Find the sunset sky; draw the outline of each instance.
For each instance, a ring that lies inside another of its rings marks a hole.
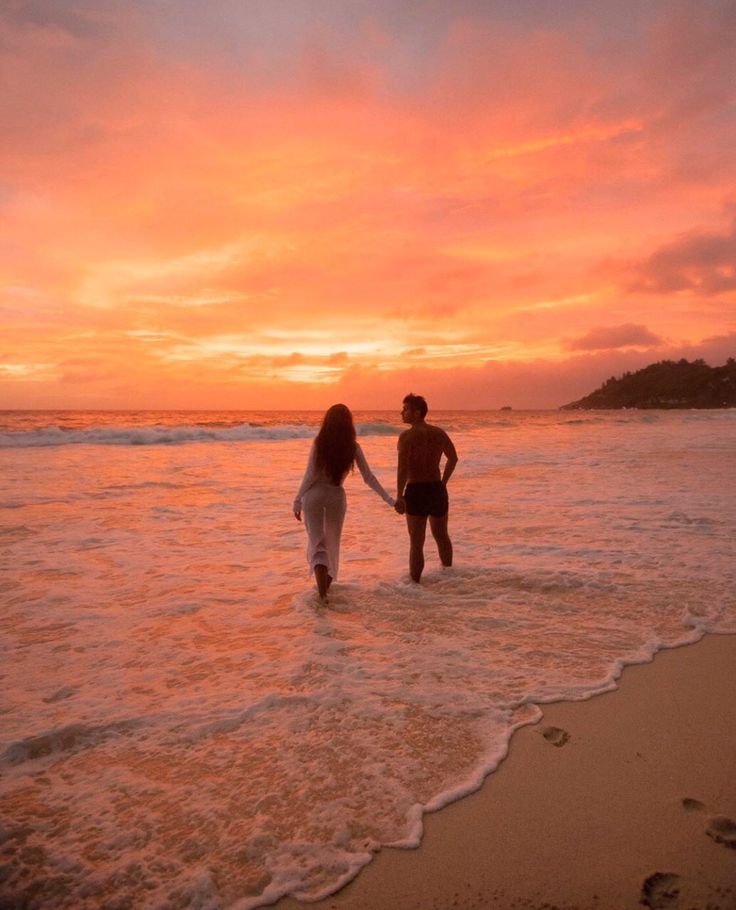
[[[736,352],[736,2],[712,0],[484,0],[2,0],[0,30],[0,407],[321,408],[337,400],[358,408],[391,408],[408,390],[425,393],[433,407],[554,407],[590,391],[606,378],[666,357],[702,357],[716,365]]]

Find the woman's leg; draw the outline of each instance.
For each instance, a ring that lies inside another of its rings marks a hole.
[[[307,560],[314,573],[320,598],[324,601],[329,587],[327,580],[329,559],[325,534],[325,514],[326,498],[324,489],[320,487],[314,487],[305,494],[303,505],[303,515],[305,527],[308,535]]]
[[[320,598],[325,601],[333,578],[338,576],[340,539],[346,508],[346,499],[344,491],[341,487],[319,485],[310,489],[304,497],[303,510],[304,521],[308,536],[307,559],[313,570]]]
[[[327,595],[332,577],[328,573],[327,566],[318,563],[314,568],[315,577],[320,598],[323,602],[327,602]]]
[[[328,588],[333,578],[337,577],[339,569],[339,561],[341,536],[346,510],[346,499],[344,491],[341,487],[337,487],[326,504],[324,527],[324,537],[325,545],[328,556],[328,563],[329,579]]]

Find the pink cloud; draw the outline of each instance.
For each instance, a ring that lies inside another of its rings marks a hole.
[[[719,295],[736,289],[736,219],[728,230],[721,233],[694,230],[682,235],[675,240],[660,247],[643,260],[631,267],[633,276],[628,283],[628,290],[667,294],[680,291],[694,291],[706,295]]]
[[[650,347],[662,344],[662,339],[650,331],[645,325],[629,324],[613,326],[598,326],[579,337],[569,340],[566,345],[569,350],[578,351],[584,351],[607,350],[630,347]]]

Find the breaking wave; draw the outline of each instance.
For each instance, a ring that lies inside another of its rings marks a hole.
[[[316,429],[313,425],[301,424],[264,426],[247,422],[231,426],[204,426],[195,424],[172,426],[157,425],[143,426],[101,426],[69,429],[53,426],[24,431],[0,432],[0,448],[26,448],[82,445],[144,446],[215,442],[232,442],[310,438],[315,435]],[[382,422],[357,424],[356,430],[359,436],[382,435],[394,435],[398,432],[396,428]]]

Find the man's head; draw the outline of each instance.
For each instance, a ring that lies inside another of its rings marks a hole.
[[[411,393],[404,397],[402,411],[401,413],[403,422],[413,424],[425,418],[428,411],[428,406],[425,397]]]

